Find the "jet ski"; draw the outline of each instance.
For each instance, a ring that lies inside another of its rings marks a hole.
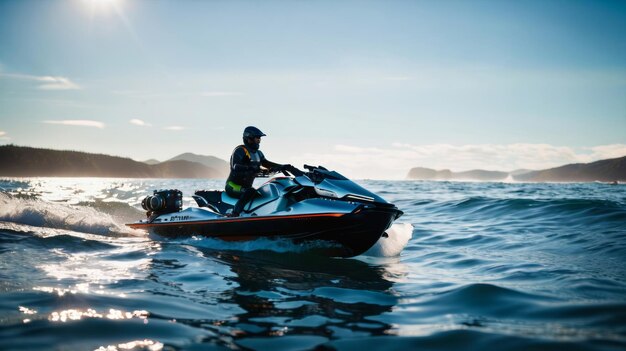
[[[404,213],[397,207],[340,174],[320,166],[305,165],[306,172],[292,166],[274,176],[257,189],[254,199],[249,202],[238,217],[229,216],[237,200],[221,190],[199,190],[192,196],[198,206],[182,209],[182,193],[177,190],[156,190],[142,201],[142,206],[147,212],[147,219],[126,225],[132,228],[144,230],[165,237],[205,236],[230,241],[247,241],[261,238],[290,240],[297,244],[304,243],[319,243],[325,254],[338,257],[350,257],[362,254],[375,244],[396,219]]]

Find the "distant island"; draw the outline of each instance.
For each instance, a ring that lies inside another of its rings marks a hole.
[[[532,182],[591,182],[598,181],[603,182],[626,181],[626,156],[619,158],[603,160],[585,164],[581,163],[575,164],[570,164],[550,169],[533,171],[531,170],[518,170],[510,172],[478,170],[474,170],[463,172],[453,172],[449,170],[436,170],[427,168],[419,167],[412,168],[407,175],[407,179],[421,180],[459,180],[482,181],[503,181],[508,180]]]
[[[214,156],[209,156],[199,155],[191,153],[183,153],[168,160],[165,162],[176,161],[186,161],[198,163],[210,168],[216,171],[218,176],[217,178],[226,178],[229,174],[229,162],[221,159]]]
[[[131,178],[213,178],[218,179],[225,178],[228,173],[228,162],[215,157],[198,155],[188,153],[179,155],[169,160],[162,162],[154,160],[150,162],[140,162],[127,158],[73,151],[56,150],[8,145],[1,145],[0,150],[0,176],[19,177],[31,177],[35,176],[48,177],[108,177]]]

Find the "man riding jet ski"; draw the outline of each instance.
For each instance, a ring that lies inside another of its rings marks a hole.
[[[291,165],[283,165],[272,162],[266,159],[263,153],[259,149],[262,136],[267,136],[262,131],[253,126],[249,126],[244,129],[243,136],[243,140],[244,144],[236,147],[233,152],[230,159],[230,172],[225,186],[225,190],[229,196],[239,199],[234,208],[230,216],[235,217],[239,216],[244,205],[252,199],[256,192],[252,185],[256,176],[261,170],[261,166],[273,171],[280,171]]]
[[[129,224],[130,228],[141,229],[166,237],[175,237],[200,235],[230,241],[254,240],[259,238],[284,239],[297,243],[321,243],[313,246],[328,256],[350,257],[362,254],[375,244],[396,219],[403,214],[398,208],[338,173],[319,166],[315,167],[305,165],[306,173],[292,166],[286,165],[282,169],[283,176],[274,177],[260,187],[251,201],[244,204],[238,217],[228,216],[239,201],[224,191],[196,191],[193,197],[199,207],[182,208],[182,193],[177,190],[156,191],[142,201],[142,207],[147,210],[148,219]]]

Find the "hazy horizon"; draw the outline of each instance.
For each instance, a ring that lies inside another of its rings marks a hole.
[[[353,178],[403,179],[412,167],[465,171],[475,169],[510,171],[518,169],[545,169],[572,163],[585,163],[626,155],[626,23],[626,2],[568,1],[445,1],[385,2],[381,1],[251,2],[244,1],[188,2],[111,0],[0,1],[0,143],[107,154],[143,161],[153,158],[163,161],[186,151],[228,160],[246,125],[255,125],[267,134],[260,147],[269,160],[282,163],[325,165]]]
[[[489,169],[475,168],[463,170],[451,169],[432,169],[436,171],[441,171],[448,170],[455,174],[471,171],[492,171],[509,173],[509,176],[516,176],[514,174],[520,171],[524,171],[521,173],[536,171],[541,171],[567,165],[569,164],[562,164],[556,166],[543,169],[513,169],[509,170],[505,169]],[[429,167],[423,167],[418,165],[406,170],[405,174],[401,177],[389,178],[374,178],[366,176],[358,177],[351,176],[351,178],[365,180],[365,179],[380,180],[408,180],[413,179],[408,175],[413,168],[419,167],[429,169]],[[168,161],[184,154],[188,154],[189,152],[178,154],[168,158],[159,160],[154,158],[141,160],[132,160],[139,162],[157,161],[157,163]],[[47,148],[47,149],[57,151],[80,152],[80,150],[73,150],[63,149],[65,150]],[[488,180],[475,178],[475,179],[468,178],[464,181],[492,181]],[[190,153],[195,156],[214,157],[214,155],[207,154],[207,155],[202,154]],[[125,156],[114,155],[103,153],[93,153],[96,154],[103,154],[108,156],[129,158]],[[445,179],[448,181],[462,181],[463,179],[454,177],[450,179]],[[295,166],[304,170],[304,163],[296,163]],[[518,182],[512,178],[505,181],[507,182]],[[86,176],[78,175],[76,177],[81,178]],[[344,172],[340,169],[335,169],[342,173]],[[435,180],[445,180],[443,179],[432,179]],[[9,144],[19,147],[19,145]],[[223,161],[228,162],[227,160],[221,159]],[[203,163],[196,160],[192,161]],[[69,178],[73,178],[73,176],[69,176]],[[0,146],[4,146],[1,143]],[[41,176],[37,176],[38,179]],[[525,182],[524,180],[519,182]],[[621,157],[626,157],[625,155]]]

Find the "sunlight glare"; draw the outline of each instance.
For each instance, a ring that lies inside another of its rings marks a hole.
[[[112,11],[119,11],[119,6],[122,0],[83,0],[84,3],[88,5],[92,13],[92,14],[99,13],[108,13]]]
[[[104,6],[111,5],[111,4],[119,2],[121,0],[82,0],[84,1],[88,3],[89,3],[100,6]]]

